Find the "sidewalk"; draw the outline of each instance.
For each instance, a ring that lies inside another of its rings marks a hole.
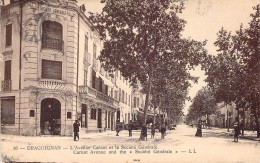
[[[242,139],[247,139],[256,141],[260,141],[260,138],[257,138],[257,131],[252,132],[254,131],[252,131],[244,130],[244,136],[243,136],[240,134],[239,138]],[[228,133],[227,128],[223,128],[211,127],[211,129],[205,128],[202,129],[217,131],[218,132],[220,132],[225,133],[229,135],[229,136],[233,136],[233,130],[234,130],[233,128],[229,128],[229,132]]]

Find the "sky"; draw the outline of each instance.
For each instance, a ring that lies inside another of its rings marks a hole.
[[[223,27],[229,31],[234,32],[239,29],[241,22],[246,26],[250,20],[250,15],[253,11],[252,7],[260,3],[260,0],[184,0],[185,4],[185,9],[180,17],[187,21],[187,23],[183,32],[183,37],[187,38],[189,37],[193,39],[198,41],[202,41],[207,40],[206,48],[209,54],[217,55],[216,48],[214,44],[217,37],[217,32]],[[192,99],[203,86],[207,86],[204,80],[206,77],[200,66],[197,66],[194,71],[191,71],[191,74],[200,78],[197,84],[193,83],[189,91],[189,95]],[[102,10],[103,4],[100,3],[100,0],[77,0],[80,5],[84,3],[87,11],[96,12],[101,12]],[[184,113],[187,114],[189,106],[191,105],[191,101],[186,101],[185,104]]]

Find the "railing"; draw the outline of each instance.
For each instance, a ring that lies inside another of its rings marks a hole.
[[[42,49],[52,49],[57,50],[63,52],[63,40],[50,38],[42,38]]]
[[[95,97],[95,98],[111,103],[115,102],[113,101],[115,100],[111,97],[107,95],[102,93],[103,92],[100,92],[93,88],[86,86],[79,86],[79,93],[84,94],[94,95]]]
[[[12,85],[12,81],[10,80],[4,80],[3,82],[2,80],[1,86],[1,90],[4,91],[11,91],[12,87],[11,89]]]
[[[42,79],[38,81],[39,86],[42,88],[50,89],[55,90],[60,90],[64,88],[65,86],[65,81],[58,80],[52,79]]]

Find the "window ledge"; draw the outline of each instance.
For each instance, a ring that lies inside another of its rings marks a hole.
[[[11,49],[6,49],[2,54],[6,56],[6,55],[10,55],[13,54],[13,50]]]
[[[61,55],[64,55],[64,51],[50,48],[41,48],[41,52],[46,53],[51,53],[49,52],[54,53],[54,52],[59,54]]]

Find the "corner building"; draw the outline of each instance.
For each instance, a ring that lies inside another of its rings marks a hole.
[[[1,33],[1,70],[0,76],[1,84],[0,99],[1,107],[1,133],[25,135],[54,135],[69,136],[73,134],[73,123],[77,118],[81,123],[81,132],[101,132],[105,130],[114,130],[116,117],[114,116],[119,109],[119,104],[116,94],[111,92],[116,92],[115,79],[101,68],[100,64],[97,58],[102,48],[102,42],[99,38],[98,34],[88,20],[84,13],[84,6],[77,6],[76,1],[64,0],[33,0],[13,1],[9,4],[1,7],[1,15],[0,19]]]

